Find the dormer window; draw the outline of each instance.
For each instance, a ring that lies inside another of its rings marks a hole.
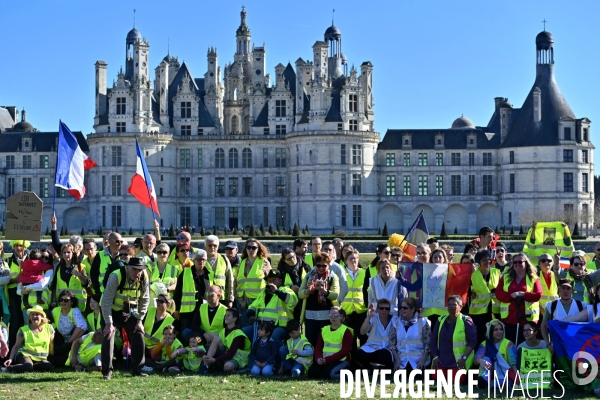
[[[572,140],[571,129],[571,127],[565,127],[563,133],[564,131],[564,140]]]
[[[411,146],[411,134],[409,133],[404,133],[403,136],[402,141],[404,149],[405,148],[410,148]]]
[[[404,143],[405,145],[409,145],[409,140],[407,139],[405,139]]]
[[[583,128],[582,133],[582,140],[585,141],[589,141],[589,132],[588,128]]]

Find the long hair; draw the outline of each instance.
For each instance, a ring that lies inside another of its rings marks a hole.
[[[61,246],[59,254],[61,264],[66,266],[67,264],[63,257],[63,253],[62,255],[64,249],[70,249],[72,253],[71,265],[77,265],[78,263],[77,257],[74,250],[74,246],[70,244],[66,244]]]
[[[434,255],[438,253],[442,254],[443,262],[443,263],[447,264],[449,263],[446,252],[442,249],[441,248],[433,251],[430,256],[430,261],[432,260]]]
[[[380,259],[379,254],[389,247],[390,246],[386,243],[381,243],[377,245],[376,252],[376,257],[371,261],[370,266],[376,266]]]
[[[527,255],[523,252],[519,252],[513,256],[513,262],[515,257],[521,257],[525,264],[526,270],[526,274],[531,280],[534,284],[538,277],[536,270],[531,263]],[[514,282],[517,277],[516,272],[512,264],[508,272],[508,277],[510,282]]]
[[[290,254],[295,254],[294,250],[293,250],[290,248],[284,248],[281,254],[281,257],[278,263],[277,269],[280,270],[285,266],[288,266],[288,264],[284,261],[287,255],[288,256]]]
[[[269,252],[267,248],[255,238],[248,238],[245,243],[241,258],[242,259],[248,258],[248,253],[246,247],[250,242],[255,242],[258,247],[257,258],[261,258],[265,259],[269,257]]]

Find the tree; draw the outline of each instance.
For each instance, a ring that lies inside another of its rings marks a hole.
[[[59,234],[61,235],[59,236],[63,236],[65,235],[64,230],[64,226],[61,226],[61,229]]]
[[[134,233],[133,232],[132,226],[131,228],[130,226],[129,232],[129,236],[133,236]]]
[[[454,234],[457,235],[459,234],[459,232],[457,228],[458,227],[455,227]]]
[[[248,234],[250,238],[251,237],[255,237],[256,235],[255,229],[253,223],[251,223],[250,229]]]
[[[522,224],[520,225],[519,234],[521,235],[525,234],[524,233],[523,225]]]
[[[103,232],[102,227],[99,227],[98,230],[98,235],[101,236],[103,235]]]
[[[309,230],[308,225],[306,225],[305,230],[307,235],[310,235],[310,231]]]
[[[51,234],[49,227],[47,226],[46,228],[45,235],[48,236]]]
[[[505,234],[506,234],[506,225],[503,225],[502,229],[502,233]]]
[[[292,235],[295,237],[299,237],[301,234],[297,223],[295,223],[292,231]]]
[[[272,235],[274,234],[274,230],[272,224],[269,224],[269,227],[268,232]]]
[[[499,232],[498,225],[496,225],[494,233],[495,232]]]
[[[335,235],[335,227],[332,227],[332,231],[331,234],[334,235]]]
[[[202,225],[200,230],[200,234],[201,236],[205,236],[205,230],[203,225]]]
[[[119,230],[118,226],[116,227],[115,228],[115,233],[120,233]]]
[[[168,234],[169,237],[175,237],[176,235],[173,223],[171,223]]]
[[[515,231],[514,233],[514,226],[511,226],[510,234],[513,235],[514,235]]]
[[[382,234],[381,229],[381,227],[378,227],[378,235],[381,235]]]
[[[85,228],[82,226],[80,235],[83,236],[86,234]]]
[[[445,222],[443,222],[440,234],[440,237],[445,238],[449,237],[448,236],[445,225]]]
[[[384,224],[384,225],[382,233],[382,236],[387,237],[389,236],[388,228],[387,223],[386,221]]]
[[[573,236],[579,236],[580,234],[579,229],[579,225],[576,221],[573,232]]]
[[[264,225],[265,224],[261,223],[259,229],[261,233],[261,236],[264,236],[265,234],[265,230]]]

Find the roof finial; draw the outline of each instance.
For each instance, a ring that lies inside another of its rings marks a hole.
[[[542,21],[544,25],[544,32],[545,30],[545,24],[549,21],[545,20],[545,17],[543,21]]]
[[[333,9],[332,16],[332,26],[334,26],[334,19],[335,9]]]
[[[168,57],[170,54],[170,37],[168,37]]]
[[[135,17],[136,9],[134,9],[133,12],[134,12],[133,21],[133,28],[135,28]]]

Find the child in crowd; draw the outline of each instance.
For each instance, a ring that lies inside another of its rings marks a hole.
[[[312,346],[301,332],[301,323],[297,320],[289,320],[286,329],[290,337],[285,345],[280,348],[280,356],[282,363],[279,372],[280,375],[291,370],[292,376],[295,377],[305,374],[312,363],[314,351]]]
[[[145,366],[142,368],[143,372],[151,372],[156,369],[163,372],[176,373],[180,373],[180,368],[177,366],[178,362],[177,358],[170,357],[177,350],[183,347],[182,343],[176,338],[177,332],[173,325],[169,325],[163,329],[163,339],[152,348],[151,351],[152,359],[150,360],[146,359]]]
[[[19,279],[19,283],[17,291],[20,295],[24,285],[34,284],[42,280],[46,271],[53,269],[53,265],[44,263],[41,259],[41,251],[37,249],[32,249],[29,254],[28,258],[21,263],[21,273]],[[37,301],[38,304],[43,304],[45,303],[42,298],[42,291],[36,291]],[[28,296],[23,296],[24,308],[30,308],[30,304],[27,303]],[[50,260],[43,260],[48,262]]]
[[[278,351],[279,351],[278,346],[271,338],[274,328],[273,324],[269,322],[262,322],[258,328],[258,336],[259,340],[256,340],[253,345],[249,357],[249,364],[251,367],[251,375],[259,375],[270,376],[274,374],[273,367]]]
[[[170,358],[174,359],[179,356],[179,360],[176,368],[184,368],[187,370],[194,372],[198,372],[202,364],[202,358],[206,353],[205,347],[201,345],[202,339],[202,335],[198,333],[194,333],[189,339],[189,347],[184,348],[180,348],[172,352]]]
[[[103,334],[101,329],[97,329],[73,341],[69,355],[65,365],[68,366],[72,366],[77,372],[84,371],[92,372],[95,371],[101,371],[101,351]]]

